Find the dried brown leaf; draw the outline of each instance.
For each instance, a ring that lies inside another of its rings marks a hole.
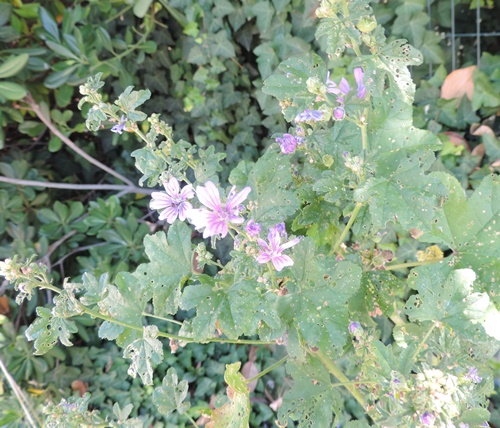
[[[452,99],[456,98],[461,100],[465,94],[471,101],[474,90],[473,73],[477,66],[471,66],[465,68],[456,70],[452,72],[446,77],[441,89],[441,98],[446,99]]]

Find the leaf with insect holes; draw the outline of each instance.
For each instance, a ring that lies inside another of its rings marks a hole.
[[[332,386],[330,374],[322,362],[315,358],[308,356],[304,362],[289,361],[286,366],[287,372],[293,379],[293,383],[292,387],[286,394],[284,398],[283,403],[279,410],[279,418],[280,426],[286,426],[289,421],[298,421],[298,427],[311,427],[320,428],[332,426],[333,418],[334,414],[340,415],[343,402],[339,389]],[[296,426],[291,422],[288,426]]]
[[[430,220],[434,219],[439,205],[440,199],[446,195],[446,190],[436,178],[425,174],[425,172],[434,161],[434,155],[432,151],[418,152],[408,155],[400,151],[389,154],[379,159],[375,176],[370,178],[355,191],[355,197],[358,202],[367,203],[369,209],[374,230],[378,231],[384,228],[389,221],[398,221],[405,229],[416,228],[420,229]]]
[[[221,407],[215,408],[212,412],[210,422],[207,423],[207,428],[217,428],[221,427],[230,428],[240,428],[249,427],[250,407],[249,390],[244,377],[239,371],[242,362],[235,363],[226,365],[226,370],[224,374],[224,379],[228,385],[227,390],[229,401]]]
[[[408,279],[408,285],[419,293],[408,298],[405,310],[412,321],[440,321],[464,338],[478,343],[486,341],[491,337],[500,341],[500,331],[497,326],[500,321],[500,313],[491,302],[487,293],[475,292],[473,286],[477,276],[472,269],[457,269],[442,262],[438,264],[427,266],[422,266],[413,270]]]
[[[449,259],[456,269],[463,268],[470,268],[478,275],[477,284],[479,288],[490,290],[496,305],[500,304],[497,289],[497,285],[500,278],[500,178],[496,175],[490,175],[484,178],[471,196],[467,200],[465,192],[458,181],[448,173],[435,172],[431,177],[439,179],[444,186],[449,190],[449,195],[434,219],[428,218],[423,228],[424,234],[418,239],[422,242],[446,244],[453,252]]]
[[[242,335],[266,334],[277,331],[281,332],[282,326],[277,311],[278,298],[274,293],[270,293],[262,283],[250,279],[239,281],[229,287],[223,283],[223,277],[219,281],[206,275],[198,275],[201,284],[192,285],[185,287],[181,300],[181,308],[185,310],[196,308],[196,315],[191,321],[192,336],[197,340],[202,341],[213,336],[216,328],[220,329],[227,337],[236,338]],[[224,280],[231,281],[234,277],[230,277]]]
[[[159,331],[157,326],[154,325],[150,326],[145,326],[143,329],[143,337],[137,339],[128,345],[124,350],[123,358],[130,358],[132,362],[128,370],[128,374],[135,378],[138,373],[145,385],[149,385],[153,384],[153,368],[163,361],[163,345],[157,338],[157,336]]]
[[[317,347],[332,359],[339,355],[347,340],[349,322],[348,301],[358,291],[361,281],[361,268],[349,262],[337,262],[334,257],[317,256],[314,244],[311,238],[305,238],[294,249],[292,256],[294,264],[291,268],[291,279],[287,284],[288,294],[280,298],[280,313],[284,322],[298,330],[305,344]]]
[[[54,315],[50,309],[42,307],[37,307],[36,312],[38,317],[28,328],[25,333],[28,340],[33,341],[34,339],[34,346],[36,350],[35,354],[40,355],[44,354],[57,344],[59,339],[64,346],[73,346],[69,338],[72,333],[77,333],[78,329],[76,325],[73,321]]]

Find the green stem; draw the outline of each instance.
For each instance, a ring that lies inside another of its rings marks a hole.
[[[362,407],[365,411],[368,408],[362,396],[358,390],[354,386],[353,382],[350,381],[336,365],[336,364],[327,357],[320,352],[314,352],[307,350],[310,355],[319,359],[333,376],[337,378],[340,382],[351,394]]]
[[[157,319],[167,322],[173,323],[182,326],[183,324],[183,323],[176,320],[155,315],[144,312],[141,314],[146,317]]]
[[[418,262],[405,263],[386,266],[385,265],[385,270],[396,270],[427,265],[432,264],[434,264],[442,261],[442,259],[438,259],[440,260],[434,260]]]
[[[274,342],[266,342],[258,340],[229,339],[219,338],[209,338],[204,340],[198,341],[192,338],[180,336],[163,332],[159,332],[157,337],[161,337],[189,343],[206,343],[210,342],[239,344],[258,345],[265,345],[274,344]],[[142,332],[143,328],[141,327],[124,322],[98,312],[88,308],[79,302],[77,301],[78,307],[85,313],[92,317],[101,319],[133,330]]]
[[[352,226],[359,212],[363,205],[363,203],[357,203],[351,215],[349,220],[342,233],[333,246],[332,249],[329,254],[333,254],[337,252]]]
[[[194,420],[189,414],[185,413],[184,415],[188,418],[190,422],[193,426],[193,427],[198,428],[198,426]]]
[[[272,287],[274,288],[278,288],[276,286],[276,280],[275,276],[274,267],[271,262],[267,262],[266,264],[271,278]]]
[[[361,129],[362,143],[362,147],[363,153],[366,153],[368,150],[368,140],[367,129],[367,125],[368,124],[364,123],[360,125],[359,125]],[[366,108],[364,114],[366,121],[367,110]]]
[[[247,385],[248,384],[258,379],[273,370],[281,365],[286,362],[289,357],[288,355],[275,363],[264,370],[257,375],[251,378],[246,380]]]
[[[433,322],[430,328],[424,337],[415,351],[412,357],[411,361],[415,361],[423,346],[431,334],[435,327],[436,327],[437,323]]]

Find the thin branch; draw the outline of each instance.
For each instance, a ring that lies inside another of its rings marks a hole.
[[[150,195],[154,190],[137,187],[132,184],[130,185],[95,184],[80,184],[58,183],[44,182],[31,180],[27,180],[8,177],[0,176],[0,182],[24,186],[48,188],[52,188],[72,190],[116,190],[120,191],[116,196],[121,196],[125,194],[132,193],[143,194]]]
[[[50,130],[54,135],[61,139],[61,141],[78,154],[89,162],[106,172],[132,187],[134,186],[133,182],[113,169],[105,165],[88,154],[62,133],[54,124],[49,117],[45,116],[45,115],[40,107],[30,95],[24,98],[25,100],[37,116]]]
[[[28,401],[24,395],[21,389],[13,378],[8,371],[2,360],[0,358],[0,368],[4,376],[8,382],[23,410],[26,416],[29,426],[33,428],[37,428],[38,426],[35,422],[31,413],[35,414],[32,409]],[[38,421],[39,425],[41,426],[40,422]]]

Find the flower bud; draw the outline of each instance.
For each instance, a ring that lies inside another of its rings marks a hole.
[[[345,111],[342,107],[338,107],[334,109],[333,113],[333,117],[337,120],[343,120],[345,116]]]

